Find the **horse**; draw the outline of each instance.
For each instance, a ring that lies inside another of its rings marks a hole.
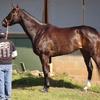
[[[48,92],[50,85],[49,78],[49,60],[53,57],[57,56],[64,55],[71,53],[77,50],[80,50],[83,56],[85,64],[86,64],[88,74],[87,83],[85,87],[84,88],[86,91],[91,85],[91,81],[92,77],[93,67],[92,63],[91,58],[95,61],[99,74],[100,72],[100,35],[98,31],[94,28],[90,26],[83,25],[70,27],[59,27],[49,24],[43,23],[34,17],[25,10],[20,8],[18,5],[11,10],[7,16],[3,19],[2,24],[4,27],[11,26],[15,24],[20,24],[25,32],[28,36],[31,41],[33,50],[34,53],[39,56],[42,66],[42,68],[44,76],[44,85],[43,90],[44,92]]]

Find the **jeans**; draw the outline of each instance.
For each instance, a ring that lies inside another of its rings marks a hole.
[[[4,65],[0,65],[0,100],[12,100],[10,99],[11,97],[12,83],[12,64],[2,64]]]

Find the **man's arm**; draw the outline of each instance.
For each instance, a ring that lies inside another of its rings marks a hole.
[[[12,52],[12,57],[13,59],[16,58],[17,54],[17,50],[16,50]]]

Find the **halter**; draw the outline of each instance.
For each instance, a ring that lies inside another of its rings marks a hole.
[[[8,37],[8,25],[9,27],[7,20],[8,19],[5,19],[7,24],[6,35],[5,39],[9,38]]]

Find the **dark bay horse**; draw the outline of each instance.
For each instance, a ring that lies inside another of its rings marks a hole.
[[[29,37],[32,43],[34,53],[38,55],[41,61],[43,71],[44,75],[44,86],[43,90],[46,91],[48,91],[49,87],[49,60],[50,58],[55,56],[64,55],[72,52],[76,50],[80,49],[81,52],[83,56],[85,63],[87,67],[88,75],[88,82],[84,89],[86,89],[86,90],[90,87],[90,83],[92,76],[93,67],[91,59],[92,58],[95,62],[97,66],[98,71],[100,72],[100,34],[93,28],[89,26],[80,26],[65,28],[59,28],[55,26],[48,24],[42,23],[32,16],[27,12],[25,10],[21,9],[17,6],[18,7],[14,7],[8,15],[3,21],[2,24],[5,27],[10,26],[14,24],[20,24],[25,32]]]

